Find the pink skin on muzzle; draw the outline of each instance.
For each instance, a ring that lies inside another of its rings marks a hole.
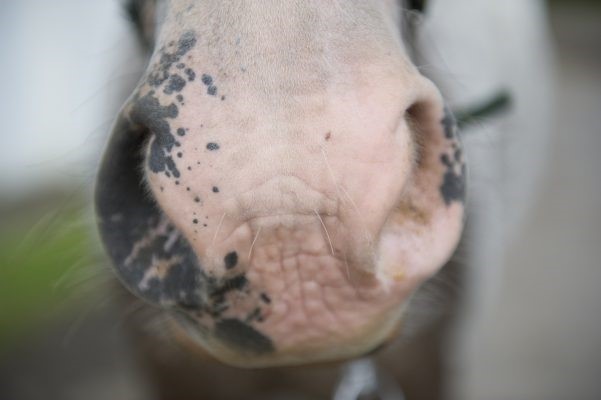
[[[465,166],[454,124],[436,88],[411,65],[401,48],[361,50],[372,57],[350,57],[341,50],[312,75],[256,55],[254,64],[238,67],[249,58],[232,54],[227,67],[218,68],[207,39],[193,30],[178,33],[172,27],[154,55],[145,78],[124,109],[114,135],[146,137],[141,154],[144,179],[148,190],[143,200],[154,202],[155,218],[135,227],[122,225],[128,214],[115,212],[120,202],[103,193],[103,180],[99,178],[98,196],[101,231],[120,277],[134,293],[174,312],[194,342],[222,361],[246,367],[311,363],[352,357],[367,353],[388,339],[399,325],[412,293],[447,262],[459,241],[464,217]],[[111,251],[115,229],[130,232],[121,252]],[[109,145],[103,168],[108,171],[117,160],[108,155],[116,146]]]

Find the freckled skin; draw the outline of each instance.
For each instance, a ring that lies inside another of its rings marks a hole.
[[[462,227],[465,190],[465,167],[453,120],[434,85],[418,73],[394,40],[386,38],[385,23],[371,38],[340,14],[335,22],[351,31],[329,39],[343,43],[349,35],[358,41],[351,54],[348,46],[331,46],[324,66],[315,55],[322,47],[321,38],[312,36],[303,42],[286,36],[271,45],[287,51],[258,51],[263,36],[250,28],[243,40],[236,41],[239,50],[215,47],[211,37],[172,7],[166,25],[178,20],[185,29],[174,29],[158,45],[146,73],[117,123],[100,172],[97,197],[100,230],[116,271],[126,286],[135,294],[185,319],[187,329],[200,332],[196,343],[221,361],[242,366],[292,365],[353,357],[371,351],[388,338],[400,323],[404,306],[416,288],[443,266],[457,244]],[[414,133],[405,111],[410,108],[418,130]],[[246,63],[245,50],[253,54],[253,63]],[[311,32],[300,29],[291,33],[308,36]],[[421,147],[416,144],[413,136],[419,133]],[[242,43],[255,43],[254,47],[242,48]]]

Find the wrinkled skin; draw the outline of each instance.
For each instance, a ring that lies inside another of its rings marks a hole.
[[[332,1],[216,1],[168,0],[151,13],[157,33],[145,36],[154,49],[144,76],[117,119],[99,174],[96,197],[100,232],[119,278],[136,295],[170,313],[188,341],[224,363],[245,367],[296,365],[346,359],[367,354],[397,333],[413,293],[448,261],[460,238],[464,219],[465,165],[454,122],[435,86],[413,66],[402,39],[398,5],[391,1],[350,2],[343,7]]]

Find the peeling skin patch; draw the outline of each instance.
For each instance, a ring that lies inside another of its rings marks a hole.
[[[242,351],[257,354],[266,354],[274,351],[275,349],[271,340],[246,323],[237,319],[225,319],[216,323],[215,330],[215,335],[225,343]]]
[[[151,279],[155,279],[162,280],[166,278],[172,266],[179,264],[182,261],[180,257],[174,257],[170,259],[153,259],[153,263],[151,267],[146,272],[142,280],[139,285],[140,290],[148,289],[148,283]]]
[[[453,142],[454,151],[450,154],[444,153],[440,156],[440,161],[446,168],[443,178],[443,182],[440,188],[441,194],[446,205],[449,206],[454,200],[462,203],[465,201],[466,187],[466,165],[463,159],[457,132],[457,126],[456,121],[449,109],[445,107],[445,114],[441,122],[444,129],[444,134],[447,139]]]
[[[165,172],[168,177],[172,175],[177,178],[180,178],[180,173],[171,155],[171,151],[177,143],[171,131],[168,119],[175,119],[178,115],[178,107],[173,103],[167,106],[161,106],[161,105],[153,90],[136,101],[132,109],[130,117],[133,122],[141,125],[147,128],[154,136],[150,144],[150,150],[148,160],[148,166],[151,171],[155,173]]]

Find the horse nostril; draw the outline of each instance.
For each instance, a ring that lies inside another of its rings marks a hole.
[[[441,190],[445,203],[449,202],[444,190],[449,175],[457,176],[457,183],[457,193],[453,196],[463,201],[464,160],[461,143],[457,134],[457,122],[448,108],[444,106],[441,99],[427,97],[416,102],[407,109],[406,116],[414,144],[415,174],[427,180],[431,184],[436,181],[431,175],[442,167],[447,170],[444,174],[444,181]]]
[[[414,166],[419,167],[425,151],[428,145],[429,113],[429,108],[435,106],[427,101],[417,101],[407,108],[404,118],[409,128],[409,132],[411,136],[411,140],[413,145],[413,152]]]
[[[177,135],[182,136],[177,130],[171,127],[171,123],[179,115],[179,109],[173,102],[166,105],[162,105],[154,91],[150,91],[143,96],[138,97],[133,101],[129,115],[131,122],[140,129],[147,134],[151,134],[151,138],[148,144],[147,165],[150,170],[155,173],[161,173],[163,172],[169,176],[180,177],[180,172],[174,160],[174,149],[180,146]]]

